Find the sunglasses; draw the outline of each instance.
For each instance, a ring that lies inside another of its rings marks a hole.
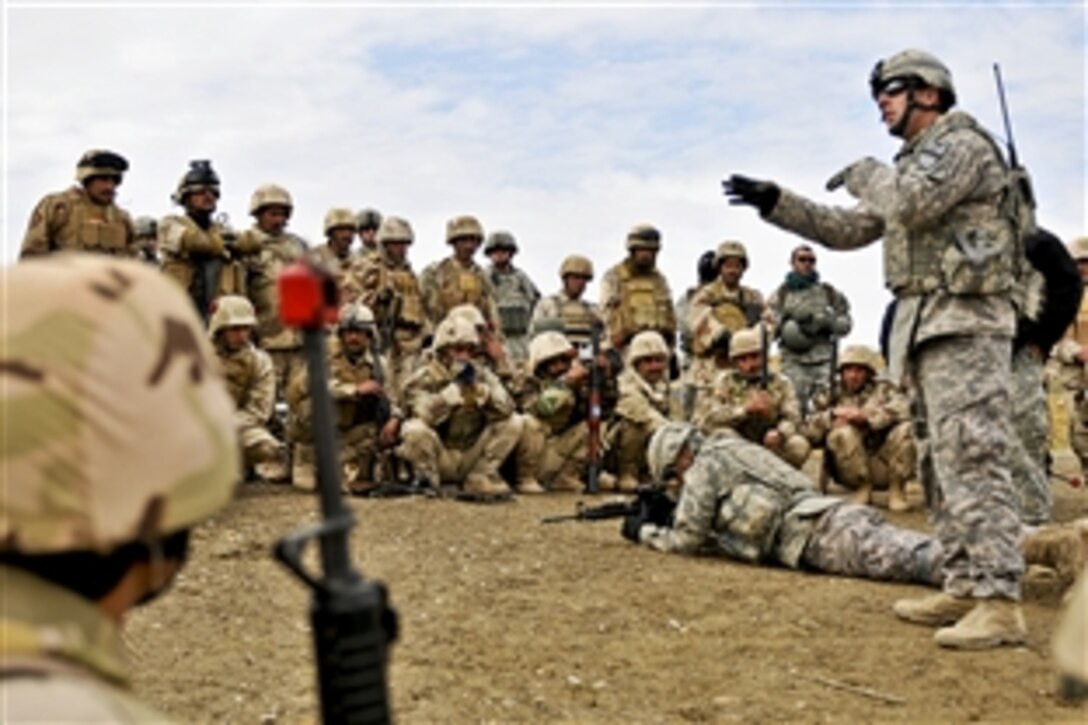
[[[881,95],[896,96],[914,87],[914,85],[910,79],[904,78],[892,78],[882,83],[873,86],[873,98],[876,99]]]
[[[817,259],[813,256],[798,256],[796,259],[797,262],[802,263],[815,263]]]

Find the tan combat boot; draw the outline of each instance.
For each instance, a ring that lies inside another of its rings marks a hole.
[[[625,493],[634,493],[638,488],[640,483],[636,475],[630,474],[624,474],[616,481],[615,490]]]
[[[519,479],[514,489],[517,493],[529,495],[546,493],[546,491],[534,477],[524,477]]]
[[[581,492],[584,488],[585,484],[575,475],[569,472],[560,472],[553,480],[551,486],[551,490],[557,492]]]
[[[960,598],[942,592],[915,599],[904,599],[896,601],[893,606],[893,610],[898,617],[909,622],[932,626],[943,626],[955,623],[974,608],[977,600],[970,598]]]
[[[467,493],[488,496],[496,496],[510,493],[510,490],[506,483],[497,477],[493,477],[483,474],[469,474],[466,478],[463,485],[463,490]]]
[[[606,471],[600,471],[598,478],[599,489],[603,492],[615,491],[617,488],[617,480],[614,475]]]
[[[938,645],[949,648],[974,650],[989,649],[1004,645],[1021,645],[1027,640],[1027,629],[1019,603],[1014,601],[1002,599],[979,599],[974,608],[954,625],[937,630],[934,638]]]
[[[892,512],[905,512],[910,510],[911,506],[904,491],[902,482],[894,482],[889,485],[888,502],[888,509]]]
[[[1070,586],[1085,566],[1084,549],[1088,527],[1088,519],[1083,519],[1067,524],[1044,525],[1025,537],[1023,545],[1025,563],[1029,565],[1039,565],[1053,569],[1064,586]]]
[[[871,502],[872,493],[873,489],[872,484],[866,483],[857,488],[850,497],[851,502],[862,505],[869,505]]]
[[[291,482],[294,487],[302,490],[311,491],[315,490],[317,485],[316,480],[316,474],[311,456],[306,455],[301,449],[300,445],[296,444],[294,454],[292,458],[292,469]]]

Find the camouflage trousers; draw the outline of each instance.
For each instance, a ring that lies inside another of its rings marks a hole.
[[[398,346],[397,350],[391,351],[382,356],[385,379],[384,389],[387,393],[392,404],[397,407],[403,409],[405,405],[404,395],[405,383],[420,365],[421,350],[402,350]]]
[[[526,415],[522,435],[516,449],[518,479],[534,478],[551,490],[580,491],[584,488],[581,480],[588,456],[589,429],[587,423],[583,421],[558,434],[549,434],[543,424],[533,416]]]
[[[1012,430],[1009,463],[1013,483],[1019,495],[1021,518],[1025,523],[1035,525],[1051,521],[1052,497],[1046,466],[1048,446],[1049,424],[1043,363],[1033,349],[1025,346],[1014,355],[1012,363],[1012,384],[1010,395]]]
[[[1019,599],[1024,566],[1020,545],[1019,500],[1009,472],[1010,426],[1011,339],[993,336],[947,336],[924,342],[912,352],[910,362],[917,410],[927,437],[917,440],[920,480],[936,497],[931,519],[945,553],[942,567],[944,592],[958,597]]]
[[[878,511],[870,507],[851,503],[842,503],[822,514],[811,534],[802,555],[802,563],[809,568],[828,573],[878,580],[920,583],[937,586],[942,581],[941,566],[943,552],[939,539],[916,531],[896,527],[888,523]]]
[[[904,485],[915,474],[916,456],[910,421],[902,421],[891,428],[884,437],[875,440],[860,429],[852,425],[834,427],[827,436],[826,445],[830,455],[835,480],[847,488],[856,489],[869,485],[877,489],[897,488],[901,491]]]
[[[650,477],[646,453],[650,439],[655,430],[649,423],[637,423],[626,418],[619,418],[613,421],[606,434],[608,452],[605,458],[605,468],[621,477],[632,476],[639,481],[645,481]]]
[[[253,425],[243,425],[239,431],[239,440],[243,451],[244,465],[251,466],[262,463],[270,463],[278,460],[282,461],[281,452],[283,450],[282,445],[265,427]]]
[[[348,491],[364,491],[374,487],[375,469],[379,453],[379,429],[377,423],[365,423],[339,432],[339,456],[343,486]],[[306,490],[316,489],[315,448],[309,437],[306,442],[295,443],[292,465],[292,482],[294,486]]]
[[[510,335],[505,337],[504,341],[508,360],[516,368],[522,368],[529,358],[528,348],[530,339],[527,333],[520,335]]]
[[[273,364],[276,382],[276,400],[281,401],[285,399],[285,391],[288,384],[303,367],[303,361],[301,348],[291,348],[289,349],[280,349],[266,350]]]
[[[806,414],[813,398],[819,392],[828,390],[831,367],[830,360],[812,363],[802,363],[792,356],[784,354],[781,359],[781,373],[790,380],[802,409],[802,412]]]
[[[401,442],[396,451],[397,455],[412,465],[416,473],[436,485],[443,483],[462,485],[470,474],[497,479],[499,467],[518,443],[524,423],[521,416],[512,415],[508,419],[488,424],[469,448],[462,450],[446,447],[436,431],[419,419],[409,419],[401,425]]]

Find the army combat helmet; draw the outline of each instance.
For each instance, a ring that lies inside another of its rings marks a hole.
[[[686,446],[697,452],[703,441],[703,436],[694,425],[684,422],[669,422],[654,433],[650,440],[647,452],[647,460],[649,471],[653,481],[663,483],[676,476],[672,469],[681,450]]]
[[[448,317],[440,323],[436,329],[432,345],[435,352],[439,352],[451,346],[459,344],[476,346],[480,341],[476,328],[471,322],[458,318]]]
[[[467,215],[463,215],[448,219],[446,226],[446,239],[447,243],[451,244],[461,239],[473,239],[479,242],[483,240],[484,236],[484,231],[482,225],[475,217]]]
[[[383,220],[378,230],[376,240],[380,246],[390,243],[404,242],[411,245],[414,241],[414,232],[409,222],[405,219],[395,216],[390,216]]]
[[[330,208],[326,214],[323,221],[323,230],[327,237],[333,229],[340,228],[348,228],[355,232],[356,226],[356,220],[354,212],[346,208]]]
[[[243,296],[235,295],[225,295],[216,301],[214,311],[209,322],[209,335],[213,340],[219,331],[229,327],[254,327],[257,323],[254,307],[249,299]]]
[[[581,276],[591,280],[594,276],[594,268],[591,260],[584,256],[578,255],[570,255],[563,260],[560,267],[559,272],[561,279],[569,275]]]
[[[190,164],[190,168],[180,179],[176,189],[171,198],[177,205],[184,205],[186,198],[189,194],[205,190],[210,191],[217,200],[220,195],[220,179],[208,160],[192,160]]]
[[[382,224],[383,218],[380,212],[372,208],[367,208],[360,211],[355,218],[355,225],[358,231],[371,230],[378,230]]]
[[[1068,250],[1075,261],[1088,260],[1088,235],[1074,240],[1068,245]]]
[[[86,551],[106,554],[125,544],[156,541],[196,525],[228,504],[241,473],[233,404],[200,321],[184,291],[153,268],[139,262],[91,255],[59,255],[24,262],[7,270],[0,311],[6,323],[0,331],[4,359],[0,403],[19,422],[0,453],[0,462],[10,483],[0,492],[0,551],[31,555]]]
[[[748,269],[749,261],[746,248],[742,242],[735,240],[726,240],[719,245],[716,251],[716,261],[719,266],[726,258],[735,258],[741,260],[744,269]]]
[[[137,239],[154,238],[157,236],[158,223],[153,217],[147,216],[138,216],[133,223],[135,236]]]
[[[349,330],[366,332],[373,335],[375,330],[375,318],[371,309],[366,305],[359,303],[348,303],[341,307],[338,314],[337,327],[337,332],[342,333]]]
[[[563,333],[557,331],[544,331],[535,336],[531,341],[529,347],[529,366],[530,372],[535,374],[540,366],[558,357],[574,357],[578,352]]]
[[[276,184],[266,184],[257,188],[252,194],[249,209],[250,214],[256,216],[264,209],[271,206],[278,206],[285,207],[289,216],[293,208],[293,202],[288,190]]]
[[[127,171],[129,167],[127,160],[115,152],[98,149],[93,149],[85,152],[77,162],[76,173],[76,179],[80,184],[85,184],[91,179],[97,177],[110,177],[115,179],[119,185],[122,181],[123,173]]]
[[[956,94],[950,70],[936,57],[924,51],[913,49],[908,49],[878,61],[872,70],[869,79],[870,91],[875,101],[881,92],[894,94],[905,91],[908,95],[906,110],[894,127],[889,130],[892,135],[901,136],[907,127],[909,118],[915,109],[944,112],[956,104]],[[936,106],[922,105],[915,97],[914,90],[927,87],[937,89],[939,100]]]
[[[878,375],[884,368],[884,359],[878,351],[865,345],[850,345],[845,348],[839,357],[837,368],[841,371],[845,366],[854,365],[868,368],[873,376]]]
[[[661,234],[659,230],[650,224],[637,224],[628,233],[626,241],[626,246],[629,251],[637,249],[645,249],[660,250],[661,244]]]
[[[496,231],[488,235],[484,248],[485,255],[499,249],[509,250],[512,254],[516,254],[519,250],[514,237],[509,231]]]

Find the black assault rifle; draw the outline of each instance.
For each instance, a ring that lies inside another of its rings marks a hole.
[[[634,498],[628,501],[616,501],[590,507],[581,502],[576,504],[575,514],[546,517],[541,519],[541,523],[556,523],[570,521],[595,521],[625,517],[643,514],[646,521],[661,526],[671,526],[676,504],[662,488],[653,486],[641,486],[637,490]]]

